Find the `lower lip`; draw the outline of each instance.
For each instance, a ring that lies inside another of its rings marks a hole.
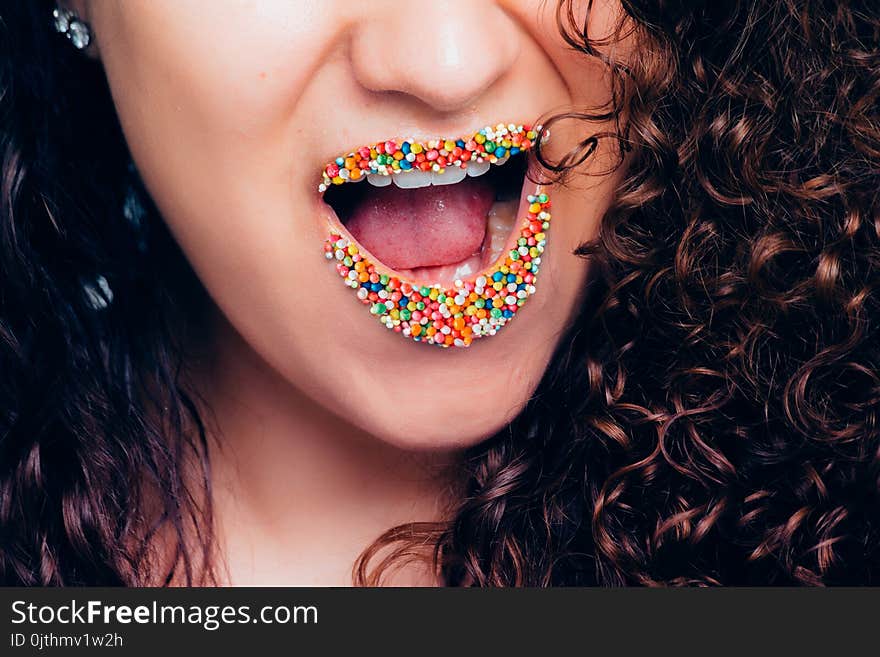
[[[324,244],[325,258],[334,262],[337,273],[375,317],[388,329],[416,342],[443,347],[469,347],[475,340],[495,335],[514,318],[519,310],[536,291],[537,276],[546,243],[546,233],[549,228],[551,202],[544,187],[539,186],[529,195],[524,185],[517,216],[523,217],[512,232],[499,259],[477,274],[448,286],[428,285],[384,265],[354,239],[331,210],[328,220],[329,235]]]

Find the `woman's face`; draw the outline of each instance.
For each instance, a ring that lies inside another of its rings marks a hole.
[[[249,346],[297,390],[361,430],[390,443],[409,448],[450,448],[472,444],[494,433],[515,416],[532,393],[581,298],[588,266],[571,252],[581,242],[594,236],[615,178],[576,176],[567,187],[547,187],[553,215],[533,292],[521,306],[504,297],[500,312],[516,307],[516,316],[500,331],[480,338],[476,308],[461,319],[474,329],[470,346],[445,348],[413,339],[413,328],[401,331],[400,318],[414,294],[398,310],[396,331],[377,321],[375,298],[359,299],[360,272],[353,288],[346,285],[334,253],[326,259],[324,245],[333,225],[346,237],[356,233],[361,254],[375,253],[379,265],[393,263],[402,282],[450,284],[457,275],[472,286],[479,269],[497,255],[490,242],[509,247],[536,191],[532,183],[466,175],[461,183],[424,187],[414,191],[373,185],[379,179],[340,185],[325,196],[317,190],[328,163],[361,147],[413,137],[415,144],[442,137],[467,141],[481,128],[501,123],[528,126],[560,110],[607,101],[608,79],[601,66],[566,47],[556,27],[554,5],[533,0],[450,0],[442,2],[267,0],[130,0],[110,3],[81,0],[73,6],[89,21],[134,160],[173,234],[224,317]],[[549,153],[564,152],[593,128],[576,123],[553,130],[547,143]],[[599,34],[614,22],[617,3],[598,3],[592,14],[591,33]],[[421,338],[433,326],[456,325],[454,316],[434,315],[429,294]],[[614,154],[601,151],[586,168],[605,169]],[[326,202],[337,193],[338,206]]]

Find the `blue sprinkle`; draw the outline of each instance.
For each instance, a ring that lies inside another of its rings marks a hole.
[[[378,283],[373,283],[371,286],[373,292],[377,292],[383,289],[383,288],[382,284],[377,282]]]
[[[405,159],[401,160],[400,161],[400,168],[403,170],[408,170],[412,169],[412,163],[411,163]]]
[[[340,157],[337,157],[335,161],[336,164],[340,166],[343,166],[345,162],[344,158]]]
[[[410,146],[409,142],[403,142],[403,143],[400,148],[401,152],[405,153],[403,154],[405,155],[410,153]]]
[[[516,275],[514,274],[508,274],[507,277],[507,282],[510,283],[515,282],[516,278]]]
[[[503,311],[503,317],[508,318],[512,317],[513,316],[513,312],[508,309],[507,309]]]
[[[492,277],[494,282],[500,282],[502,279],[503,275],[500,271],[496,271],[493,275]]]
[[[514,156],[520,153],[520,149],[517,147],[512,147],[510,150],[510,155],[513,156]]]
[[[494,150],[494,155],[500,159],[500,158],[504,157],[508,150],[503,147],[499,146]]]
[[[464,148],[466,144],[465,141],[461,140],[457,140],[459,141],[456,141],[456,146],[458,146],[460,148]]]

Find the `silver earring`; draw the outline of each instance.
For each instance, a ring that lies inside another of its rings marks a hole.
[[[91,31],[90,26],[79,18],[77,14],[67,9],[57,6],[52,12],[55,28],[58,33],[66,35],[75,48],[82,50],[86,48],[91,41]]]

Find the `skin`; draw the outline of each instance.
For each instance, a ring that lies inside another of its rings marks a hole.
[[[494,434],[516,415],[534,390],[583,292],[588,266],[570,251],[593,236],[616,179],[610,176],[575,178],[567,188],[551,189],[554,218],[537,293],[499,335],[475,342],[471,349],[439,349],[411,342],[382,328],[355,299],[320,252],[328,209],[315,190],[321,166],[339,154],[386,137],[465,135],[485,125],[512,121],[526,124],[561,109],[604,102],[609,92],[602,68],[566,47],[556,29],[552,5],[531,1],[367,2],[144,0],[80,2],[69,5],[91,24],[94,38],[87,54],[101,60],[134,159],[154,200],[215,305],[201,347],[210,356],[191,368],[209,407],[219,545],[226,581],[238,584],[347,584],[355,556],[384,530],[405,521],[441,519],[455,453]],[[592,29],[600,32],[612,23],[616,5],[609,2],[594,9]],[[408,568],[392,583],[432,583],[430,575]],[[551,145],[565,151],[575,137],[562,128],[553,132]],[[591,165],[602,169],[610,156],[601,152]]]

